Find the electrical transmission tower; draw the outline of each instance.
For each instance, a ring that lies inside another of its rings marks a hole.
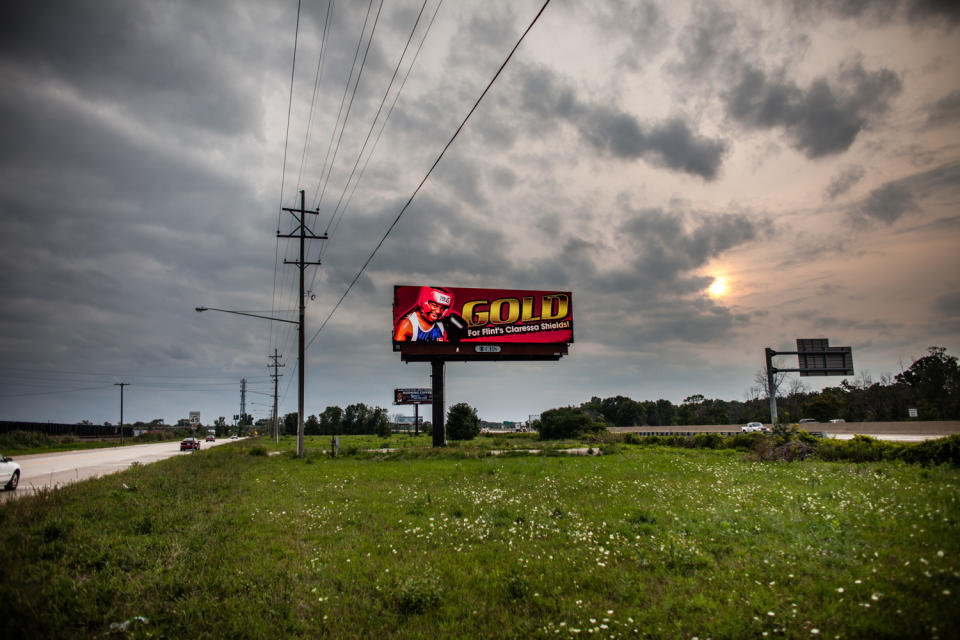
[[[239,425],[240,423],[239,431],[242,432],[242,429],[246,421],[245,403],[246,387],[246,380],[244,377],[241,381],[241,397],[240,414]]]
[[[273,368],[274,372],[270,375],[272,376],[274,383],[273,423],[276,443],[279,444],[278,408],[278,379],[283,375],[278,372],[279,368],[285,367],[285,364],[279,364],[279,356],[276,348],[274,356],[268,356],[274,361],[269,366]]]

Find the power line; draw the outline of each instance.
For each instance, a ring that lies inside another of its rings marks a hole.
[[[317,186],[314,198],[316,202],[315,208],[319,212],[319,203],[323,197],[322,186],[325,193],[349,118],[354,101],[379,19],[383,4],[381,0],[376,16],[358,72],[351,94],[350,87],[359,56],[374,0],[370,0],[358,42],[350,72],[347,79],[336,120],[334,124],[323,165],[321,169],[321,179]],[[349,92],[350,100],[340,130],[339,136],[337,136],[337,128],[340,123]],[[292,331],[291,327],[286,327],[284,343],[289,339]],[[334,137],[338,139],[331,158],[331,153]],[[314,232],[315,226],[308,226],[310,232]],[[275,264],[275,279],[276,273],[277,264]]]
[[[279,234],[280,221],[282,214],[283,195],[285,184],[286,165],[288,148],[295,74],[296,64],[296,54],[298,46],[299,27],[299,23],[301,8],[301,0],[298,0],[297,12],[295,26],[295,34],[291,70],[291,76],[288,103],[288,109],[281,175],[281,183],[278,208],[278,219],[277,226]],[[275,247],[275,260],[273,290],[273,295],[272,302],[276,302],[277,281],[279,257],[280,240],[278,236]],[[271,339],[273,324],[271,324]]]
[[[370,161],[377,147],[381,137],[388,123],[405,85],[422,49],[424,43],[435,20],[443,1],[444,0],[440,0],[436,7],[429,23],[415,53],[410,65],[407,69],[403,79],[374,142],[358,178],[355,182],[352,190],[343,209],[344,214],[349,206]],[[343,217],[342,213],[330,233],[331,237],[336,231]],[[321,249],[320,259],[322,260],[327,245],[324,245]]]
[[[94,387],[71,389],[63,389],[41,392],[36,392],[20,394],[2,394],[0,397],[5,398],[14,398],[34,396],[80,392],[84,391],[103,390],[109,389],[111,386],[97,386],[99,387]]]
[[[426,174],[402,208],[338,301],[307,345],[308,348],[324,328],[349,293],[406,211],[454,141],[457,137],[512,57],[517,49],[543,13],[551,0],[545,0],[543,5],[516,43],[475,103],[429,169]]]
[[[371,121],[369,130],[358,154],[352,169],[345,183],[333,213],[325,231],[332,235],[336,230],[346,210],[346,204],[341,210],[341,204],[344,204],[344,198],[350,186],[352,180],[357,171],[357,169],[373,133],[377,122],[385,104],[390,91],[393,86],[399,72],[400,68],[419,25],[428,0],[424,0],[415,22],[411,30],[400,57],[395,68],[392,76],[381,100],[376,113]],[[380,131],[381,135],[385,128],[387,120],[389,116],[389,111],[388,116],[384,120],[384,124]],[[359,183],[360,177],[357,180],[354,184],[354,191]],[[375,140],[379,142],[379,134]],[[321,256],[324,249],[321,247]],[[397,97],[401,93],[397,91]],[[333,225],[333,231],[329,231]],[[437,9],[441,6],[438,4]],[[435,11],[434,17],[437,15]],[[425,33],[424,39],[427,37]],[[421,39],[421,47],[423,41]],[[407,77],[405,75],[404,82]],[[370,156],[373,152],[372,148]],[[430,24],[432,25],[432,19]],[[347,202],[349,203],[349,198]],[[364,170],[366,165],[365,163]],[[335,219],[336,223],[334,224]]]
[[[373,3],[373,0],[370,0],[367,12],[358,42],[357,47],[349,76],[348,76],[334,128],[331,132],[331,136],[323,165],[321,171],[321,180],[318,184],[312,202],[314,207],[318,209],[323,197],[321,186],[324,192],[337,154],[336,149],[334,152],[334,158],[330,161],[330,152],[333,145],[333,140],[336,135],[337,126],[340,124],[340,118],[343,113],[344,106],[346,103],[354,70],[356,66],[363,40],[363,35],[366,29]],[[349,108],[347,109],[347,115],[344,119],[343,124],[340,128],[340,134],[337,141],[337,149],[338,151],[347,122],[349,115]],[[357,80],[354,84],[353,93],[349,102],[352,107],[353,96],[355,96],[362,72],[362,64],[360,70],[357,76]],[[375,23],[371,32],[370,41],[372,41],[373,31],[377,27]],[[382,5],[382,1],[376,15],[378,20]],[[366,52],[363,59],[366,60]],[[369,40],[368,45],[367,50],[369,50]]]
[[[297,187],[299,189],[301,185],[306,161],[307,152],[311,142],[313,118],[315,111],[316,100],[322,76],[323,63],[325,60],[324,55],[328,40],[329,26],[334,3],[333,0],[329,0],[325,17],[321,41],[320,51],[318,57],[310,108],[308,116],[306,132],[301,157],[300,167],[298,172]]]

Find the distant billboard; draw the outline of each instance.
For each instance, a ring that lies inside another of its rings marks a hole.
[[[398,285],[394,291],[392,342],[395,351],[400,351],[405,359],[424,360],[439,358],[448,359],[510,359],[517,360],[556,359],[567,353],[567,345],[573,342],[573,309],[571,292],[509,289],[493,289]]]
[[[394,391],[394,405],[421,404],[432,404],[432,388],[401,388]]]

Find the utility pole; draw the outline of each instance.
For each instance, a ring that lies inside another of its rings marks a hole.
[[[246,379],[244,377],[241,381],[241,392],[240,415],[239,423],[240,425],[239,430],[242,431],[242,427],[244,426],[246,413],[245,408]]]
[[[123,418],[124,408],[123,410],[124,404],[123,400],[124,396],[124,387],[129,385],[129,383],[115,383],[114,387],[115,386],[120,386],[121,395],[120,408],[120,444],[123,445],[123,424],[124,420]]]
[[[319,265],[320,261],[310,262],[305,260],[306,238],[324,240],[328,238],[326,234],[319,236],[307,228],[305,221],[306,214],[318,215],[319,209],[315,211],[306,211],[305,206],[305,192],[300,190],[300,209],[285,208],[281,210],[291,213],[298,224],[293,233],[289,234],[281,234],[278,229],[277,237],[299,239],[299,259],[295,261],[284,260],[284,264],[296,264],[299,268],[299,311],[298,334],[298,427],[297,456],[302,458],[304,454],[304,406],[305,360],[305,292],[304,284],[305,270],[309,265]]]
[[[274,362],[270,365],[274,370],[272,376],[274,383],[274,394],[273,417],[273,421],[276,443],[279,444],[278,408],[278,379],[282,376],[278,372],[278,368],[285,367],[285,364],[279,364],[279,356],[276,348],[274,356],[269,356]]]

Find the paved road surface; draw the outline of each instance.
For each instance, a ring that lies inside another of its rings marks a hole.
[[[147,464],[178,455],[192,455],[192,451],[180,452],[180,440],[159,443],[141,444],[127,446],[16,456],[11,456],[21,467],[21,478],[17,491],[0,492],[0,501],[11,499],[19,495],[28,495],[41,488],[50,488],[112,473],[125,469],[135,462]],[[202,442],[202,448],[221,445],[237,441],[221,437],[215,442]]]

